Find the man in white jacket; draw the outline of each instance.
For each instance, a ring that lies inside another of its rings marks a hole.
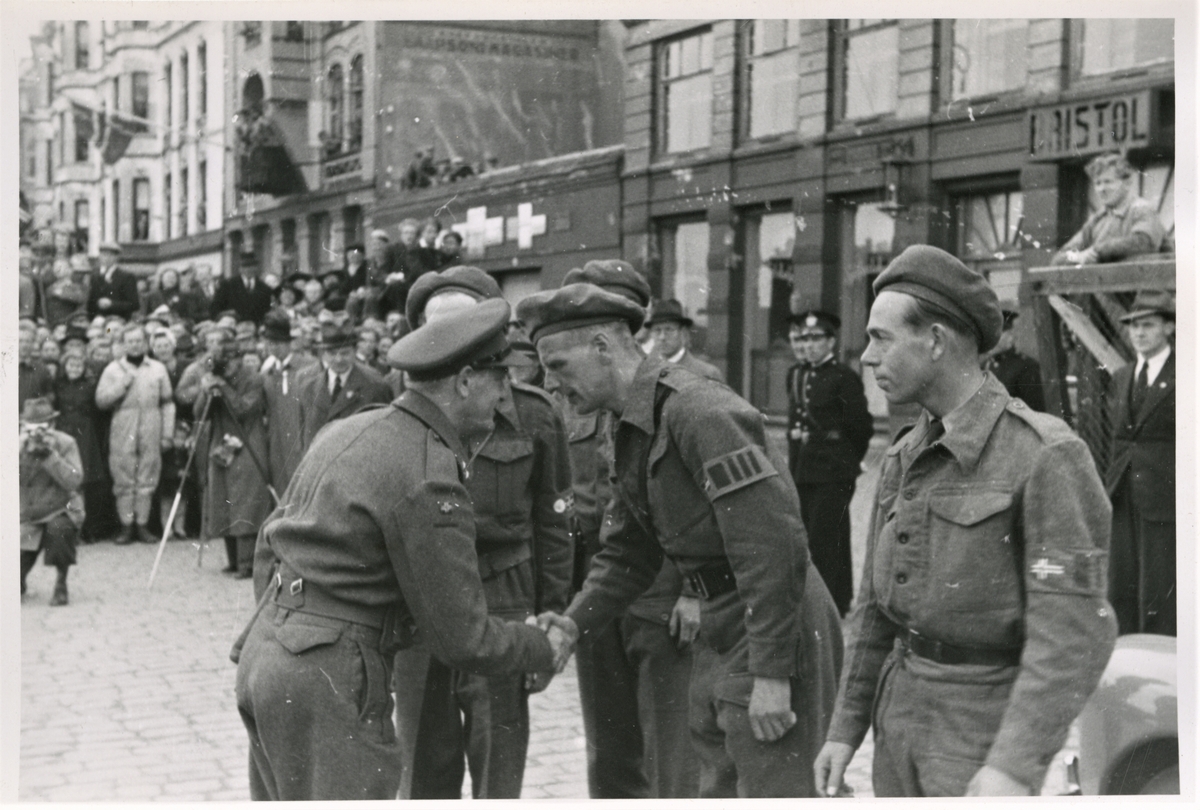
[[[133,325],[123,331],[124,356],[106,365],[97,386],[96,400],[98,408],[114,411],[111,424],[109,462],[119,517],[124,529],[116,543],[127,544],[139,539],[146,543],[156,541],[146,529],[153,497],[160,477],[162,449],[170,444],[174,432],[175,408],[168,372],[162,363],[148,356],[146,334],[141,326]]]

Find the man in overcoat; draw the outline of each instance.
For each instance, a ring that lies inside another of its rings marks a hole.
[[[117,266],[117,262],[121,252],[120,245],[108,241],[99,247],[100,265],[90,281],[86,306],[86,311],[89,318],[95,318],[98,314],[106,317],[117,316],[128,320],[140,308],[140,298],[137,287],[137,277]]]
[[[603,408],[614,413],[615,496],[586,582],[563,616],[544,614],[538,618],[545,626],[561,628],[571,638],[597,631],[622,612],[655,580],[666,555],[702,597],[699,637],[695,640],[689,712],[693,748],[700,763],[700,797],[808,797],[817,795],[810,766],[822,741],[832,707],[841,654],[840,626],[835,606],[810,561],[795,488],[787,476],[785,464],[768,450],[764,417],[728,387],[642,353],[633,336],[644,320],[642,307],[591,284],[576,284],[528,296],[517,307],[547,373],[547,387],[560,390],[581,413]]]
[[[301,412],[302,449],[306,450],[312,443],[318,431],[328,423],[350,415],[369,405],[387,403],[393,398],[391,389],[379,374],[354,358],[357,335],[352,328],[325,323],[322,328],[319,346],[320,364],[314,364],[297,375],[297,386]]]
[[[294,351],[290,319],[281,311],[272,311],[264,321],[264,336],[268,355],[261,368],[267,402],[268,456],[267,462],[274,490],[280,495],[285,491],[303,452],[301,394],[297,384],[300,373],[318,362],[311,356]]]
[[[695,322],[685,313],[681,302],[675,299],[668,299],[654,303],[645,325],[654,343],[654,351],[669,362],[679,365],[700,376],[720,382],[724,382],[724,377],[716,367],[696,356],[688,346],[687,337]]]
[[[1109,596],[1116,610],[1120,633],[1145,633],[1176,634],[1175,409],[1176,363],[1172,340],[1175,328],[1175,302],[1170,292],[1148,290],[1137,295],[1129,313],[1121,318],[1137,353],[1136,361],[1116,371],[1111,382],[1108,398],[1112,422],[1112,449],[1105,484],[1113,504],[1113,520]]]

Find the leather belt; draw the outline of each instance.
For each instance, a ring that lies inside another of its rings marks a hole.
[[[1019,665],[1022,650],[1018,648],[992,648],[963,646],[946,643],[923,636],[912,630],[905,630],[900,637],[900,642],[905,649],[922,658],[938,663],[949,665],[968,665],[1015,666]]]
[[[736,589],[736,579],[727,559],[706,564],[695,571],[687,575],[687,580],[690,586],[704,599],[711,599]]]
[[[312,582],[303,579],[281,562],[270,587],[275,591],[274,602],[281,607],[327,618],[359,624],[379,630],[384,628],[386,615],[391,607],[386,605],[372,606],[348,602],[331,595]]]

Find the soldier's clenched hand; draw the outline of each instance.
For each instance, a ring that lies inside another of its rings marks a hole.
[[[751,693],[749,708],[749,721],[755,738],[763,742],[773,742],[781,738],[798,721],[791,707],[791,687],[790,680],[786,678],[755,677]]]

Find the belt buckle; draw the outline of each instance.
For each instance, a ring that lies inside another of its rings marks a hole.
[[[689,575],[689,582],[699,595],[704,599],[709,599],[709,594],[703,578],[700,571],[696,571]]]
[[[289,592],[291,596],[297,596],[303,591],[303,578],[297,578],[290,583],[289,588]]]

